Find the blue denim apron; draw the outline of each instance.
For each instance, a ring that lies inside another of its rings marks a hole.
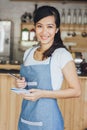
[[[57,101],[56,99],[46,98],[41,98],[36,101],[32,101],[26,100],[24,99],[22,103],[22,107],[19,121],[18,126],[18,130],[64,130],[64,124],[62,116],[58,106]],[[26,66],[22,65],[20,71],[21,76],[25,77],[26,81],[31,83],[35,82],[38,84],[36,85],[32,85],[34,84],[28,85],[27,84],[26,89],[30,89],[32,88],[46,90],[52,90],[51,78],[50,69],[51,58],[49,58],[49,63],[47,64],[41,64],[41,63],[38,65],[32,65]]]

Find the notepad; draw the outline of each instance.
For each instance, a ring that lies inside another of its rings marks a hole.
[[[18,94],[23,94],[21,93],[25,94],[27,94],[31,93],[27,90],[22,88],[11,88],[11,92],[12,91]]]

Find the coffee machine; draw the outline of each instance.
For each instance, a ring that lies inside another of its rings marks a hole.
[[[80,52],[75,52],[75,57],[74,61],[76,66],[77,74],[79,75],[83,74],[82,73],[81,65],[83,61],[82,53]]]

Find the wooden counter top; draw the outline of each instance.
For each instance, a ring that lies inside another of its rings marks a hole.
[[[0,69],[11,70],[12,69],[19,70],[20,69],[20,65],[7,64],[0,64]]]
[[[19,71],[20,69],[20,65],[10,64],[0,64],[0,70],[7,70],[7,71],[11,70],[15,70]],[[80,74],[79,78],[83,79],[87,79],[87,75],[83,75],[81,76]],[[3,72],[0,72],[0,75],[3,74]],[[4,75],[6,74],[4,71]]]
[[[87,76],[79,76],[79,79],[87,79]],[[6,73],[0,73],[0,75],[9,75]],[[17,69],[19,70],[20,68],[20,64]],[[12,67],[12,66],[11,65],[11,67]]]

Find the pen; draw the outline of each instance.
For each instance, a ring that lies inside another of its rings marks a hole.
[[[37,86],[37,82],[35,81],[36,82],[33,81],[31,82],[27,82],[25,83],[29,86]],[[22,79],[22,77],[18,77],[11,73],[8,73],[10,76],[16,79]]]
[[[21,79],[21,77],[18,78],[18,77],[11,73],[8,73],[10,76],[16,79]]]

